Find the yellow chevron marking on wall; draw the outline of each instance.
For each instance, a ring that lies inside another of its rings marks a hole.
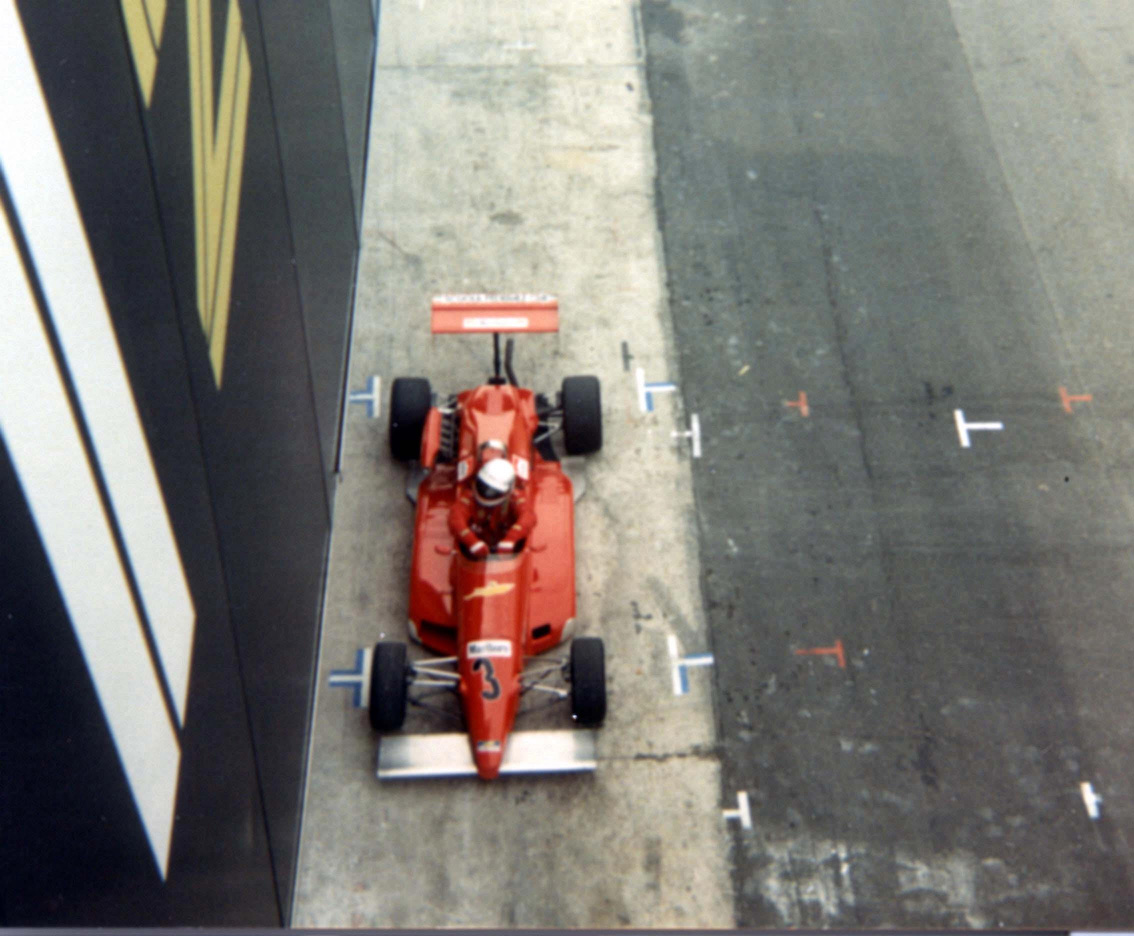
[[[212,0],[186,0],[195,229],[196,289],[198,314],[208,343],[210,361],[218,389],[221,384],[228,324],[251,83],[251,68],[238,0],[228,0],[220,88],[214,92]],[[138,78],[147,109],[151,104],[169,0],[120,0]]]
[[[147,108],[151,103],[165,21],[167,4],[166,0],[120,0],[139,81]]]
[[[214,104],[213,31],[210,0],[188,0],[187,9],[193,160],[198,312],[209,344],[209,355],[218,388],[221,384],[228,323],[251,82],[251,69],[238,0],[229,1],[219,90]]]

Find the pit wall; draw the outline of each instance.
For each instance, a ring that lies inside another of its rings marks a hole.
[[[301,4],[231,0],[92,0],[67,7],[35,0],[1,0],[5,94],[0,135],[0,257],[7,375],[0,380],[0,925],[286,925],[292,893],[325,566],[342,418],[378,14],[376,0],[308,0]]]

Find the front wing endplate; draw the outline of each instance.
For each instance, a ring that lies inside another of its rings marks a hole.
[[[378,748],[377,775],[380,780],[475,776],[477,772],[470,748],[468,735],[463,733],[441,733],[414,735],[388,735],[381,738]],[[596,769],[596,731],[588,729],[513,732],[509,737],[500,772],[506,774],[589,772]]]

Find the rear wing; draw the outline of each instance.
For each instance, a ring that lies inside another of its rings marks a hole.
[[[546,295],[478,295],[450,295],[434,297],[431,307],[431,328],[433,334],[527,332],[558,332],[558,302],[555,297]]]

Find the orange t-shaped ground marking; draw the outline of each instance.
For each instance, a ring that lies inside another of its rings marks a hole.
[[[1093,398],[1092,394],[1070,395],[1065,387],[1060,386],[1059,389],[1064,410],[1068,413],[1073,413],[1072,402],[1091,402]]]
[[[841,639],[838,639],[833,647],[825,647],[801,649],[795,649],[795,655],[835,655],[840,668],[846,668],[846,663],[844,649]]]
[[[802,416],[806,418],[810,415],[810,411],[806,392],[801,391],[797,401],[784,401],[784,405],[790,407],[799,407]]]

